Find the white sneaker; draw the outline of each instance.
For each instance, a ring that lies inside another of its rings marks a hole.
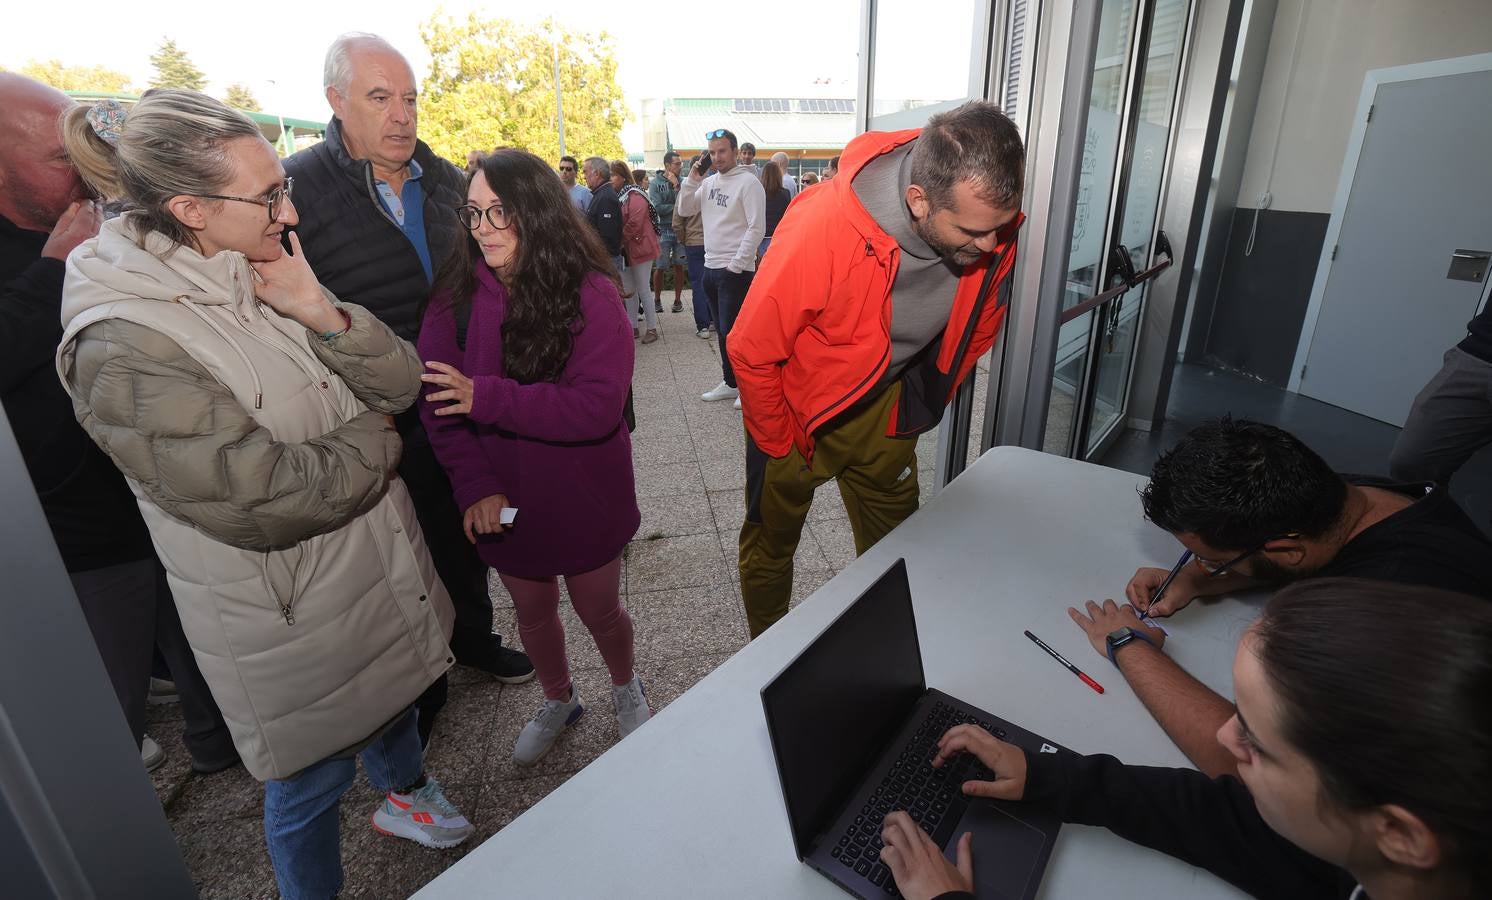
[[[142,762],[149,773],[162,766],[166,759],[165,751],[150,736],[146,735],[142,738],[141,755]]]
[[[707,328],[699,328],[695,333],[697,338],[709,340],[711,336],[711,331]]]
[[[701,395],[701,399],[707,402],[711,402],[734,399],[738,397],[738,390],[730,386],[723,381],[715,387]]]
[[[742,409],[742,404],[739,396],[734,400],[733,405],[734,409],[738,410]]]
[[[636,673],[628,684],[619,686],[613,685],[611,690],[613,703],[619,726],[620,735],[624,739],[652,717],[652,712],[646,698],[640,677]]]
[[[426,776],[426,785],[407,794],[389,792],[371,816],[373,828],[380,833],[404,838],[432,848],[449,848],[460,844],[474,832],[474,827],[444,795],[437,781],[432,777]]]
[[[531,767],[546,755],[563,732],[577,721],[584,712],[583,705],[572,686],[570,701],[560,701],[547,699],[521,731],[514,748],[513,757],[515,764],[524,767]]]

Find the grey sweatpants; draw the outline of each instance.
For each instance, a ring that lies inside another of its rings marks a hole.
[[[1492,364],[1454,347],[1446,352],[1442,369],[1431,379],[1416,397],[1405,425],[1390,455],[1390,473],[1395,480],[1447,483],[1456,470],[1481,448],[1492,441]]]

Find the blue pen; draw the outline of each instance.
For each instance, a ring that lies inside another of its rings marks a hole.
[[[1151,618],[1148,611],[1163,595],[1184,567],[1193,557],[1193,553],[1189,550],[1185,550],[1151,598],[1146,610],[1140,612],[1139,616],[1143,621]]]

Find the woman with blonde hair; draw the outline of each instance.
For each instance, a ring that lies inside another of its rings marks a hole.
[[[63,116],[64,144],[73,163],[95,192],[127,201],[126,211],[71,254],[65,278],[58,369],[80,422],[126,476],[139,502],[195,655],[249,772],[265,783],[264,834],[280,892],[287,898],[328,898],[341,890],[338,801],[354,780],[357,757],[385,796],[371,817],[374,829],[434,847],[455,846],[474,830],[424,770],[412,703],[450,664],[450,602],[434,571],[407,492],[395,473],[401,445],[390,418],[417,398],[420,364],[412,348],[361,307],[342,303],[319,285],[288,228],[298,223],[289,180],[271,146],[244,115],[196,91],[154,90],[127,111],[113,100],[75,108]]]

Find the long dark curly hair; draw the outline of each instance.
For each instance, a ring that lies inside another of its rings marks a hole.
[[[500,200],[518,236],[518,248],[508,281],[509,301],[502,330],[505,374],[521,383],[554,382],[560,378],[573,350],[573,336],[583,325],[580,304],[581,284],[592,271],[617,281],[613,262],[600,239],[573,203],[555,170],[537,156],[522,150],[504,148],[489,155],[470,178],[483,177]],[[467,320],[477,284],[475,265],[485,265],[474,235],[467,231],[438,273],[432,297],[447,304],[459,322]]]

